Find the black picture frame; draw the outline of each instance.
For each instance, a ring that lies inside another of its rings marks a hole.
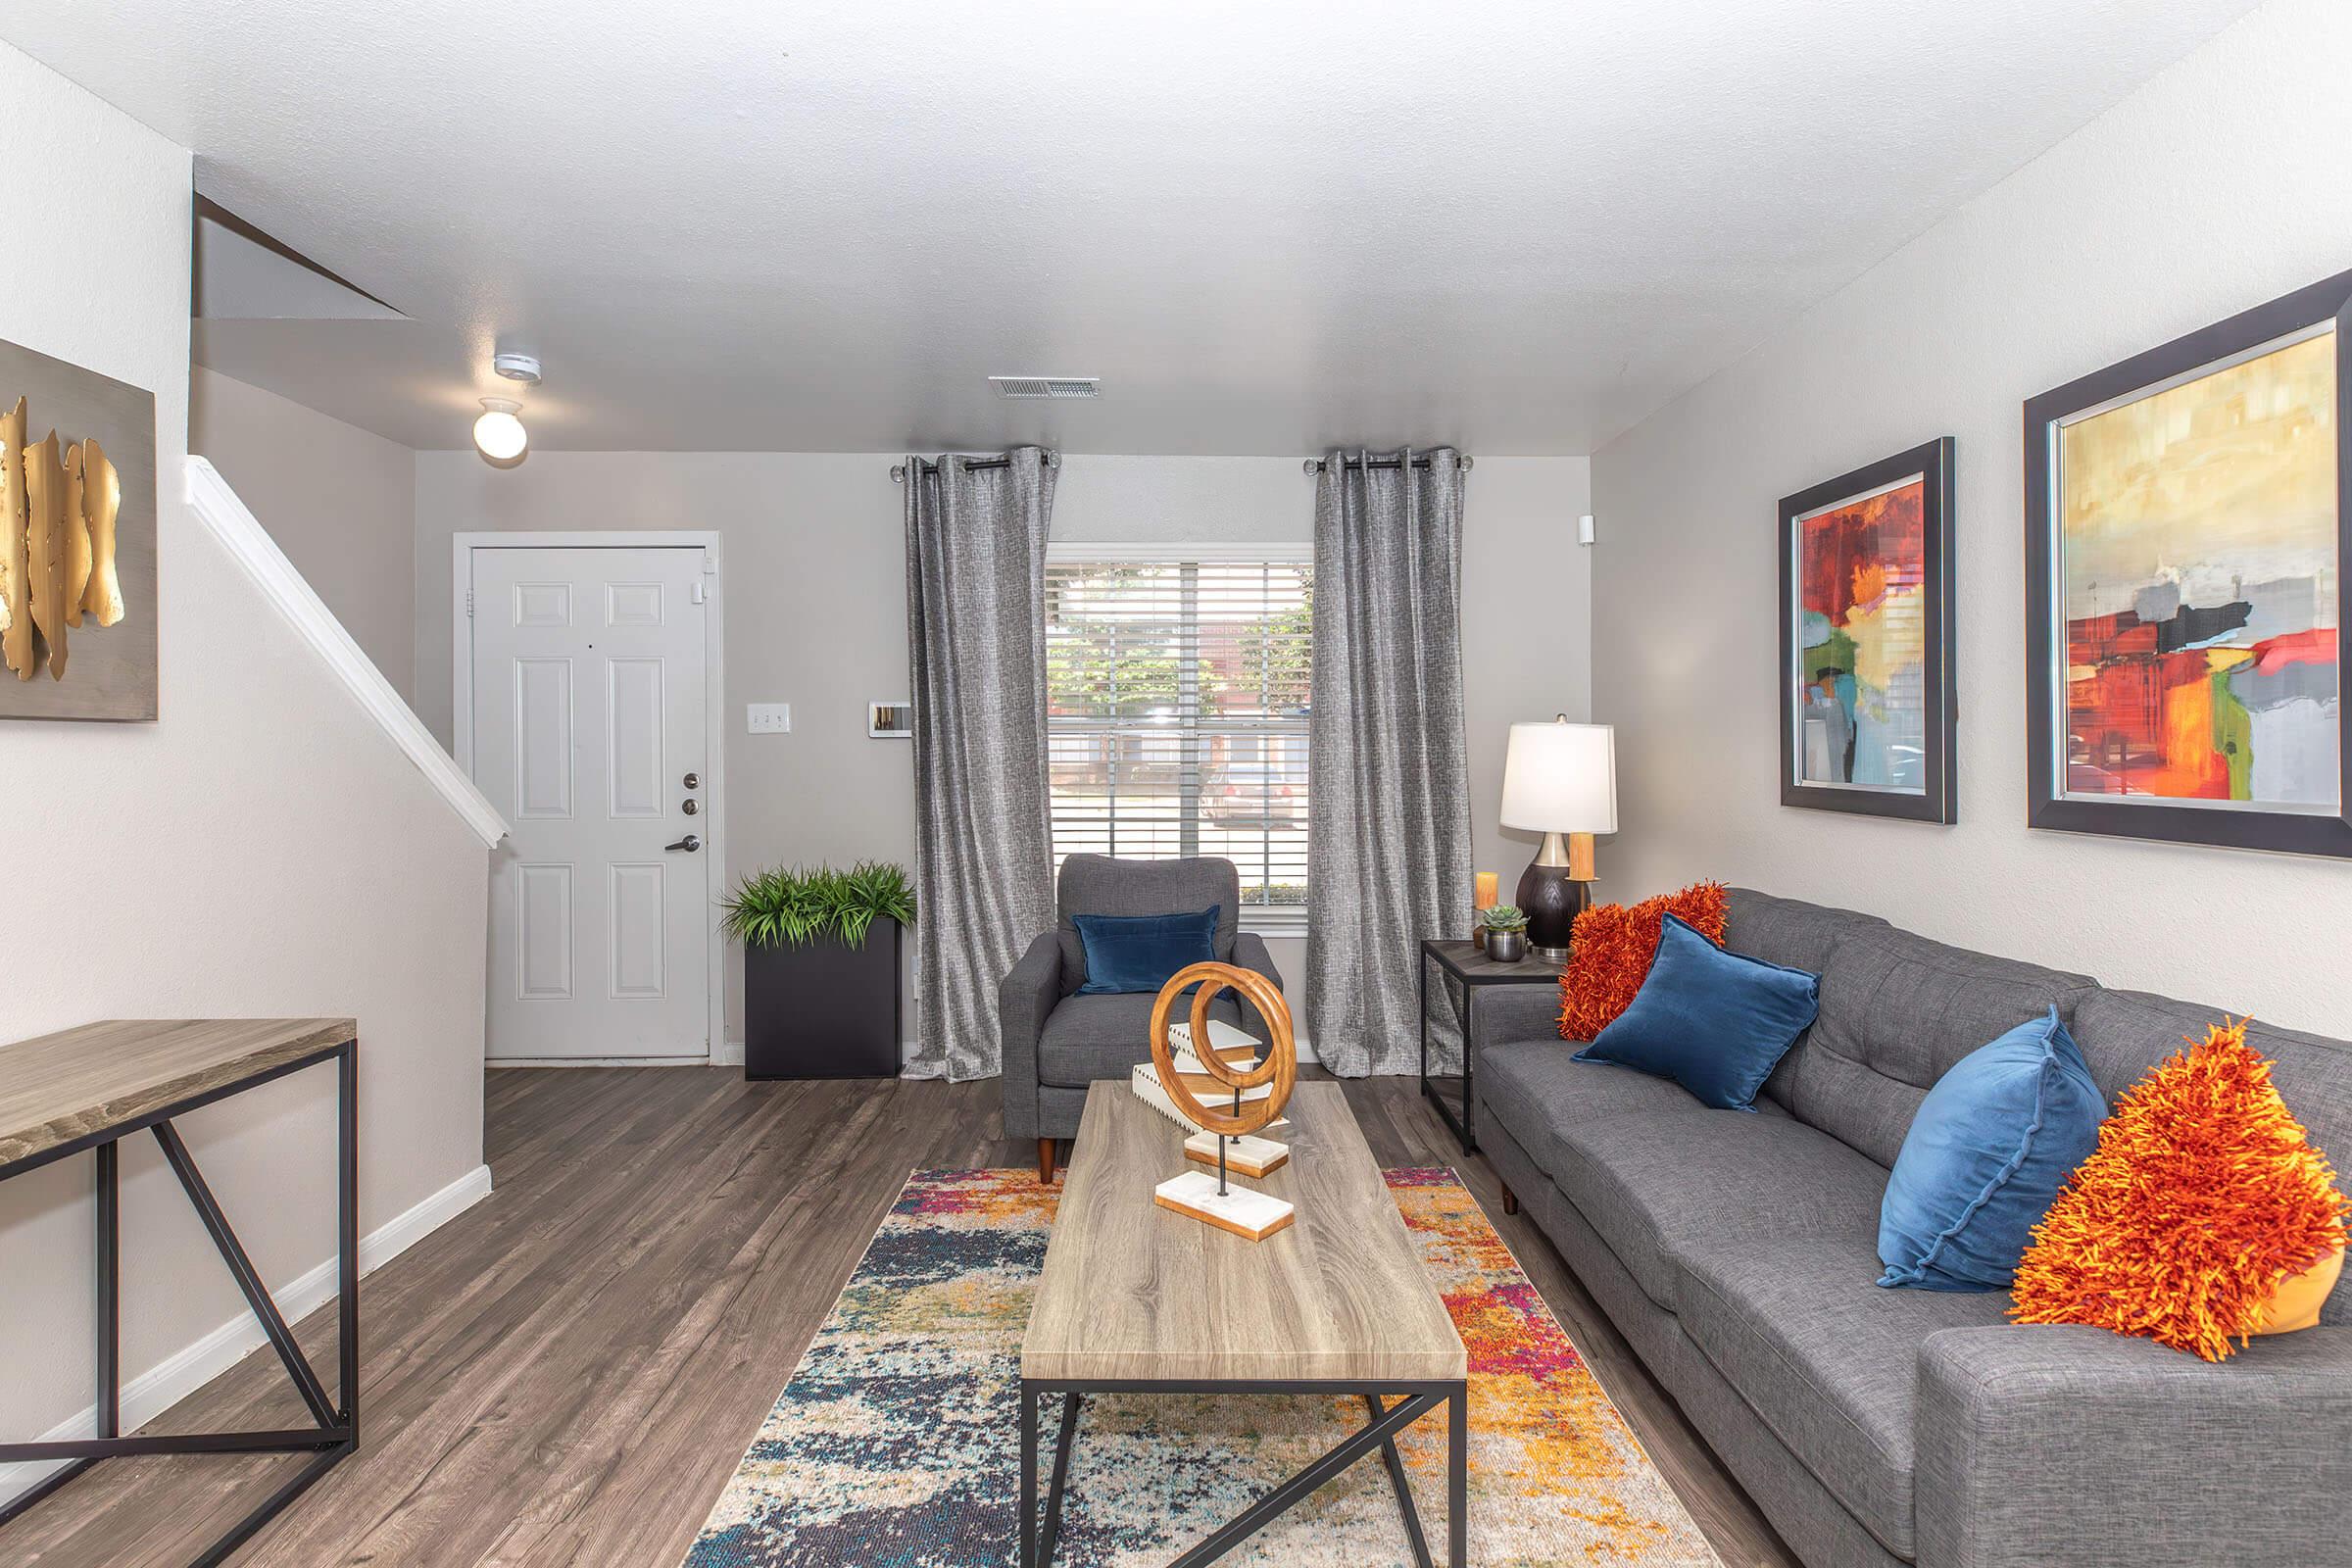
[[[1955,439],[1947,434],[1780,500],[1775,539],[1779,557],[1781,804],[1793,807],[1946,824],[1958,821],[1955,659],[1953,640],[1953,521]],[[1915,475],[1922,483],[1925,583],[1924,788],[1917,794],[1860,786],[1801,782],[1799,777],[1798,645],[1797,519],[1836,504],[1888,488]]]
[[[2337,336],[2335,378],[2339,672],[2343,630],[2352,614],[2352,587],[2341,570],[2352,558],[2352,513],[2343,502],[2352,491],[2352,434],[2344,425],[2352,405],[2352,270],[2285,295],[2029,399],[2023,406],[2024,440],[2029,826],[2034,828],[2306,855],[2352,858],[2352,724],[2338,720],[2338,813],[2152,804],[2144,798],[2069,795],[2064,788],[2063,714],[2067,712],[2065,609],[2059,598],[2055,441],[2068,416],[2203,370],[2327,321]]]

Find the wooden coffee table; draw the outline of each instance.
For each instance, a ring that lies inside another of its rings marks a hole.
[[[1265,1241],[1251,1242],[1153,1204],[1153,1186],[1187,1168],[1181,1128],[1137,1099],[1123,1081],[1092,1085],[1022,1348],[1020,1568],[1050,1564],[1084,1396],[1094,1393],[1360,1395],[1370,1421],[1178,1559],[1175,1568],[1210,1563],[1375,1449],[1382,1451],[1414,1561],[1434,1568],[1394,1434],[1444,1405],[1448,1412],[1447,1563],[1466,1564],[1467,1406],[1465,1349],[1338,1085],[1300,1084],[1288,1104],[1290,1162],[1249,1185],[1296,1203],[1296,1222]],[[1039,1414],[1045,1401],[1058,1393],[1063,1407],[1042,1525],[1037,1510]]]

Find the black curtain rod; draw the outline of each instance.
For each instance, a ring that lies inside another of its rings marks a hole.
[[[1379,459],[1347,458],[1343,460],[1345,467],[1352,468],[1395,469],[1401,466],[1402,460],[1395,458]],[[1009,456],[968,459],[963,466],[969,470],[1000,468],[1009,466],[1011,460]],[[1321,474],[1327,467],[1327,460],[1309,459],[1304,461],[1304,473]],[[893,481],[903,483],[907,473],[906,465],[893,465],[889,472]],[[918,466],[924,473],[937,473],[939,466],[935,461],[918,459]],[[1432,466],[1433,459],[1425,457],[1411,460],[1411,467],[1428,470]],[[1465,470],[1474,467],[1474,458],[1464,454],[1459,460]],[[1058,457],[1050,453],[1045,456],[1046,466],[1057,466]]]
[[[1010,466],[1011,455],[966,459],[963,466],[968,470],[1001,468]],[[891,466],[890,474],[894,482],[904,482],[908,469],[905,464]],[[939,463],[929,460],[917,460],[917,465],[923,473],[936,473],[939,469]],[[1044,455],[1044,466],[1050,467],[1057,466],[1059,460],[1055,454],[1049,452]]]
[[[1402,460],[1395,458],[1365,460],[1357,458],[1344,458],[1344,467],[1352,468],[1395,469],[1402,466]],[[1309,459],[1304,462],[1304,473],[1319,474],[1327,470],[1327,460]],[[1425,470],[1432,466],[1432,459],[1424,457],[1411,460],[1411,467]],[[1461,466],[1466,469],[1474,467],[1474,460],[1465,454],[1460,459]]]

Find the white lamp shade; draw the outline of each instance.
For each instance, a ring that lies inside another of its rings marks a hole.
[[[1515,723],[1510,726],[1499,821],[1506,828],[1544,832],[1607,834],[1616,832],[1613,727],[1557,721]]]

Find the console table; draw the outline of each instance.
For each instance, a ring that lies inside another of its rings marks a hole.
[[[95,1152],[97,1432],[89,1439],[0,1444],[0,1462],[71,1461],[0,1510],[0,1525],[46,1498],[100,1459],[126,1455],[309,1452],[316,1457],[191,1561],[191,1568],[214,1568],[298,1494],[358,1446],[357,1029],[354,1019],[121,1020],[98,1022],[0,1049],[0,1181],[86,1150]],[[312,1416],[314,1425],[294,1429],[131,1436],[121,1433],[119,1142],[143,1130],[152,1133]],[[183,1113],[295,1072],[332,1061],[338,1074],[339,1385],[333,1401],[299,1347],[172,1120]]]
[[[1477,989],[1498,985],[1557,984],[1567,963],[1531,956],[1509,964],[1495,961],[1471,940],[1426,939],[1421,944],[1420,986],[1420,1050],[1419,1072],[1422,1091],[1450,1128],[1465,1154],[1476,1151],[1472,1087],[1472,1018]],[[1433,962],[1463,989],[1457,1013],[1464,1037],[1458,1111],[1440,1090],[1444,1079],[1430,1074],[1427,993],[1430,966]]]

